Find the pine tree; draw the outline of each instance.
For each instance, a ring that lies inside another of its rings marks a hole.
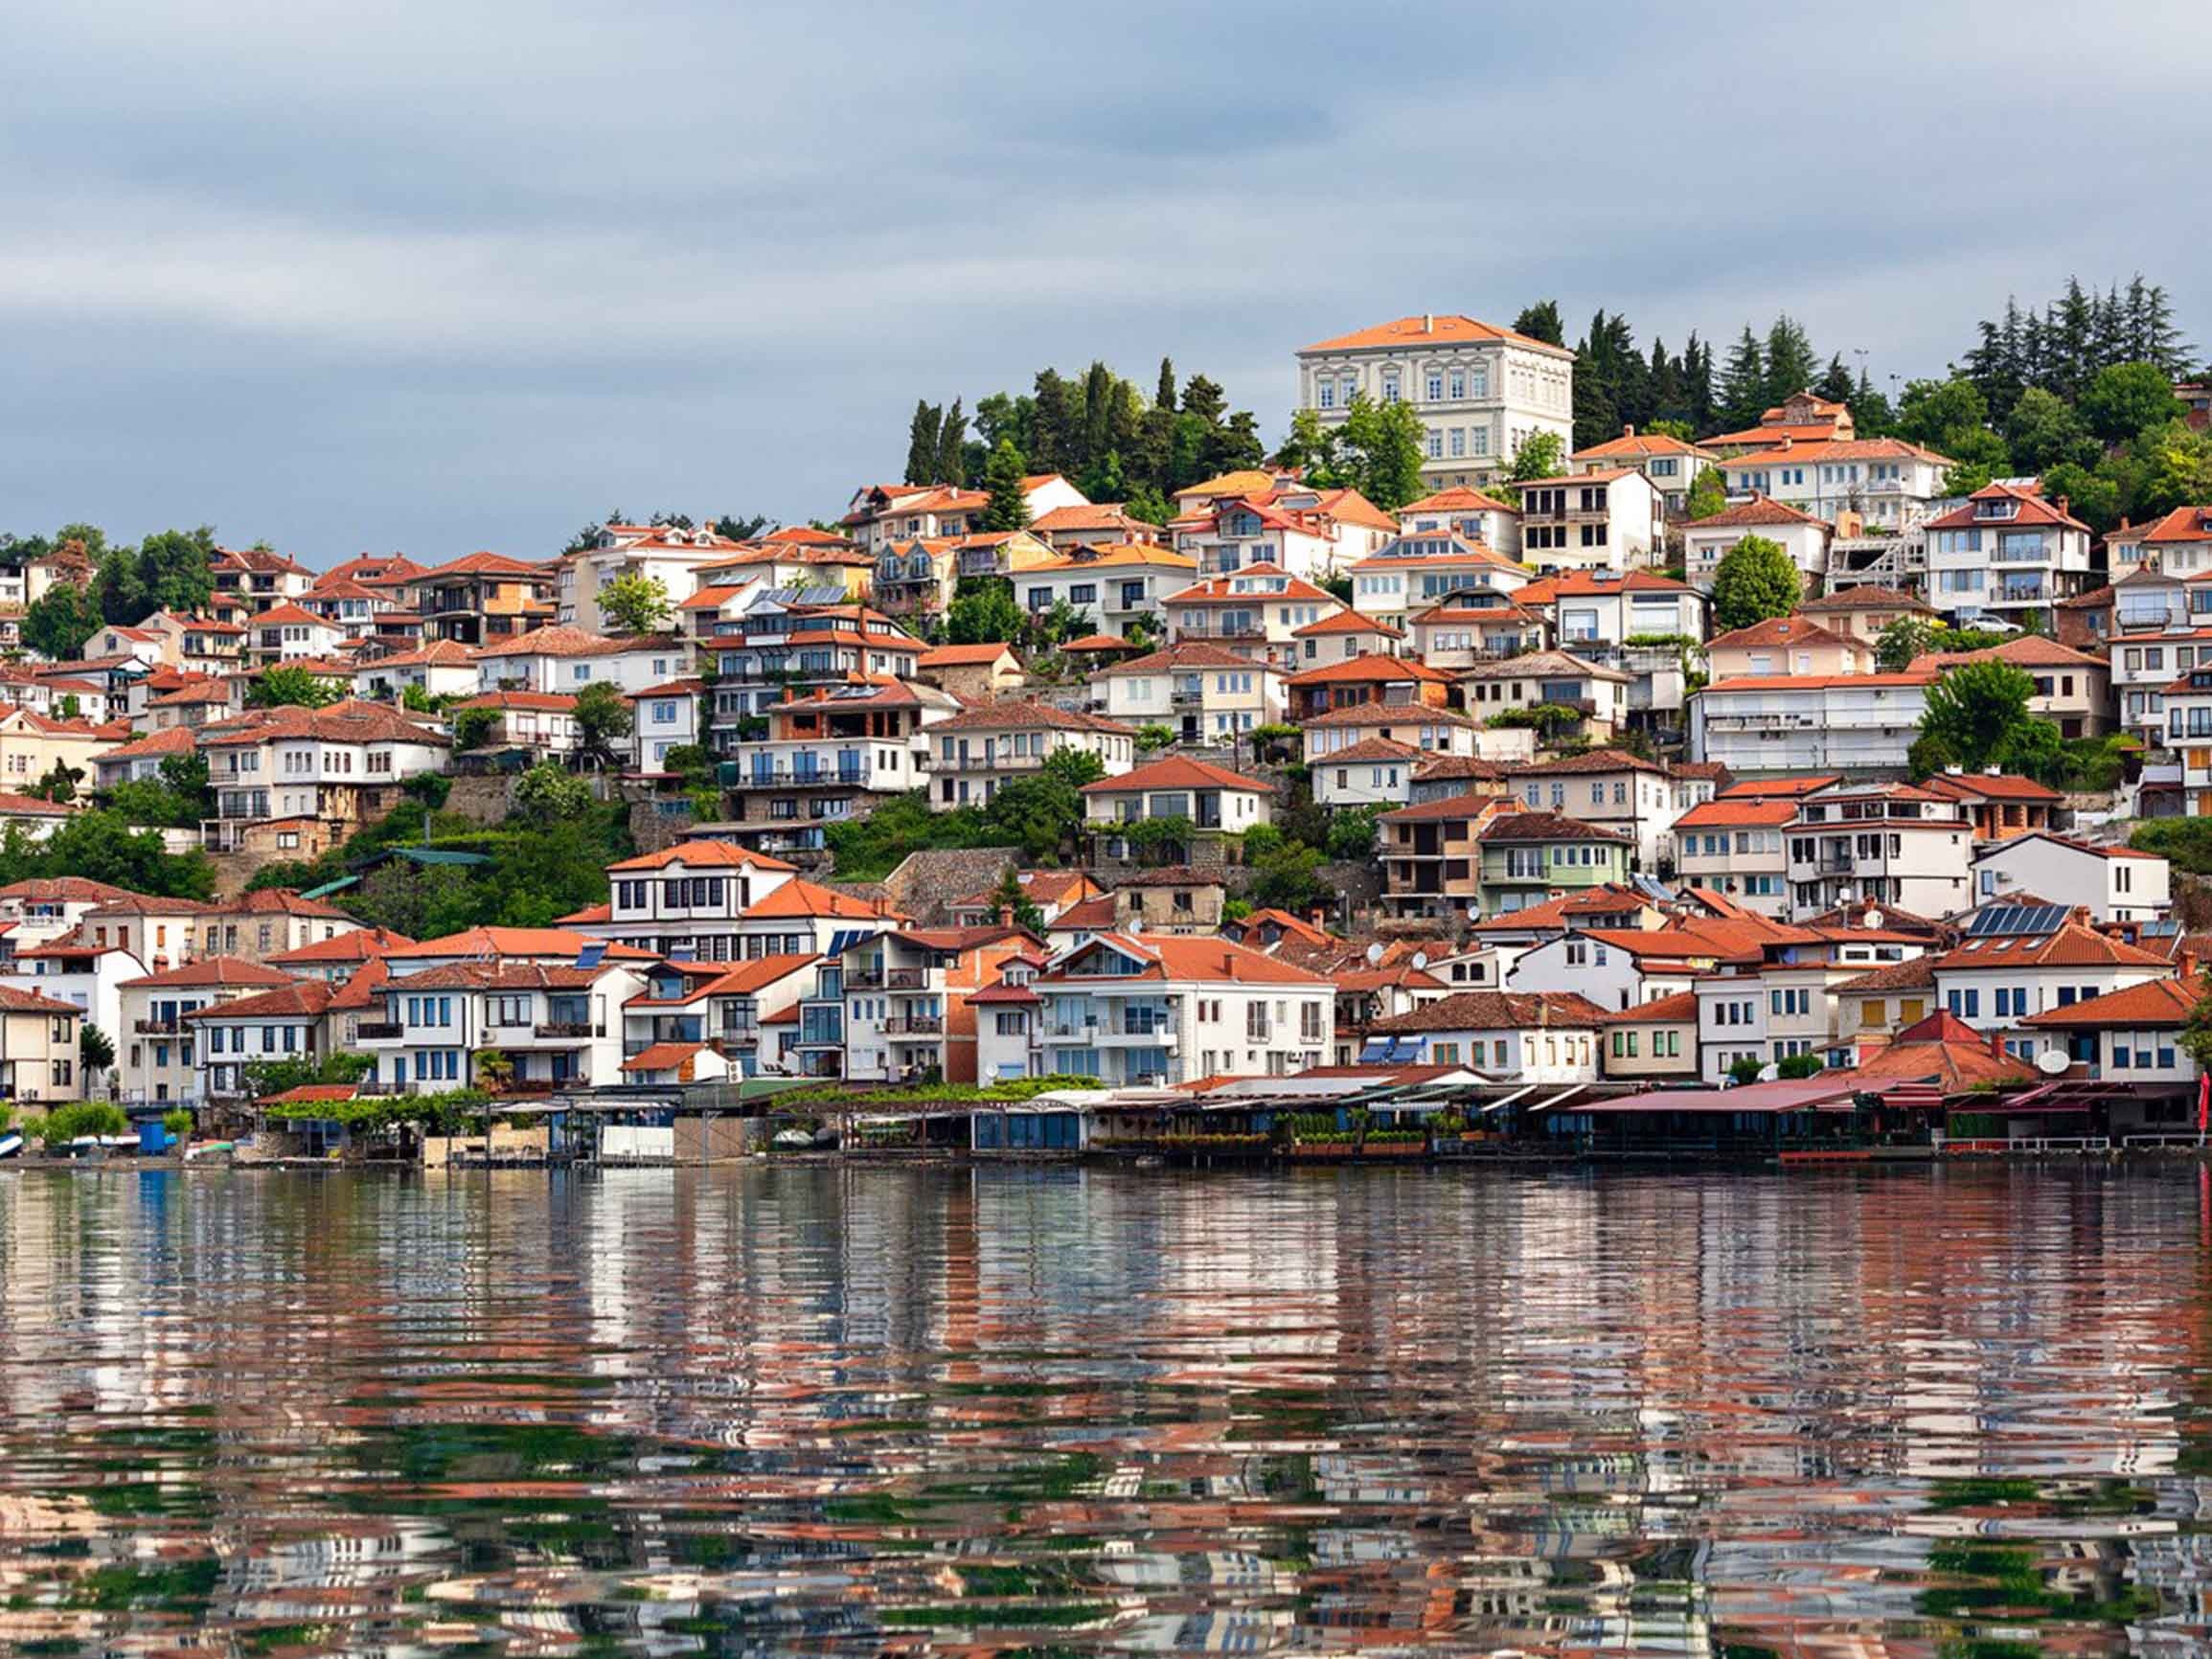
[[[942,414],[939,408],[922,400],[918,400],[910,424],[909,447],[903,483],[924,485],[943,482],[939,465]]]
[[[1719,378],[1720,420],[1731,431],[1756,426],[1767,404],[1765,361],[1759,340],[1747,324]]]
[[[1816,373],[1816,357],[1805,330],[1786,313],[1777,317],[1770,329],[1766,349],[1766,406],[1778,405],[1795,393],[1810,389]]]
[[[1026,528],[1031,519],[1023,484],[1028,463],[1007,439],[1001,439],[991,454],[983,481],[991,498],[984,516],[984,528],[992,531],[1009,531]]]
[[[1083,391],[1082,444],[1080,453],[1072,459],[1078,468],[1085,472],[1102,461],[1112,444],[1112,426],[1116,378],[1103,361],[1094,360],[1086,372]]]
[[[1667,352],[1662,339],[1654,338],[1648,370],[1652,419],[1689,422],[1692,419],[1686,403],[1684,365],[1680,359],[1671,358]]]
[[[1682,358],[1683,399],[1687,418],[1695,430],[1702,437],[1714,430],[1715,396],[1711,349],[1693,331],[1690,335]]]
[[[1848,404],[1855,389],[1852,377],[1840,355],[1836,353],[1813,389],[1815,395],[1825,400]]]
[[[1066,383],[1055,370],[1044,369],[1035,376],[1031,442],[1026,460],[1039,472],[1063,471],[1081,436],[1073,430],[1072,398]],[[998,455],[994,448],[992,459],[994,464]]]
[[[967,420],[961,400],[957,398],[942,418],[937,443],[937,458],[934,481],[955,488],[964,487],[967,479]]]
[[[1162,356],[1153,402],[1153,410],[1173,415],[1176,410],[1176,379],[1171,357]]]
[[[1563,346],[1563,326],[1557,301],[1546,299],[1525,307],[1516,317],[1513,326],[1514,331],[1556,346]]]

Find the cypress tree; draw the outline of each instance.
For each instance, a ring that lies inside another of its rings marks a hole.
[[[1767,404],[1765,361],[1759,340],[1747,324],[1721,375],[1718,395],[1721,404],[1720,419],[1728,429],[1735,430],[1756,425]]]
[[[1026,528],[1031,518],[1022,483],[1029,464],[1010,442],[1002,438],[990,455],[983,481],[991,498],[984,516],[984,527],[992,531],[1009,531]]]
[[[934,481],[956,488],[964,487],[967,479],[967,420],[961,400],[957,398],[942,418],[937,443],[937,464]]]
[[[1816,361],[1812,345],[1803,328],[1786,314],[1778,316],[1769,330],[1766,352],[1766,406],[1777,405],[1795,393],[1809,389],[1816,374]]]
[[[918,400],[910,424],[909,448],[902,482],[920,485],[940,483],[942,479],[939,465],[942,414],[939,408],[922,400]]]

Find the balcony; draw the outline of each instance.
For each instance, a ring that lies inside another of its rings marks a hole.
[[[137,1034],[149,1035],[178,1035],[186,1029],[178,1018],[163,1019],[142,1019],[134,1021],[133,1030]]]
[[[355,1025],[356,1041],[386,1041],[399,1039],[403,1034],[403,1026],[397,1022],[380,1021],[376,1022],[361,1021]]]
[[[541,1039],[588,1039],[605,1036],[607,1028],[586,1021],[550,1021],[537,1023],[534,1028],[535,1036]]]
[[[923,989],[927,988],[929,969],[907,967],[890,969],[886,977],[888,988],[893,990],[909,989]]]
[[[1092,1017],[1080,1020],[1041,1020],[1037,1029],[1038,1035],[1051,1038],[1092,1040],[1098,1035],[1100,1029],[1098,1018]]]
[[[885,983],[884,970],[878,966],[854,969],[846,972],[843,983],[847,990],[867,990],[882,989]]]
[[[929,1015],[894,1016],[883,1021],[881,1029],[887,1036],[939,1036],[945,1032],[943,1016]]]
[[[871,782],[870,768],[865,766],[828,768],[810,768],[780,766],[744,768],[740,762],[736,778],[730,786],[735,788],[841,786],[867,786]]]

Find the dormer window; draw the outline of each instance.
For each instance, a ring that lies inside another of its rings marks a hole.
[[[2008,497],[1984,500],[1976,503],[1976,519],[2010,519],[2017,516],[2018,505],[2017,501]]]

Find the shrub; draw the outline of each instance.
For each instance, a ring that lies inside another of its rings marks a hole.
[[[105,1137],[121,1135],[128,1131],[128,1121],[119,1107],[107,1102],[80,1102],[57,1107],[36,1122],[35,1135],[50,1148],[90,1135]]]
[[[172,1136],[182,1140],[191,1134],[194,1125],[193,1113],[180,1108],[165,1113],[161,1121],[166,1131]]]

